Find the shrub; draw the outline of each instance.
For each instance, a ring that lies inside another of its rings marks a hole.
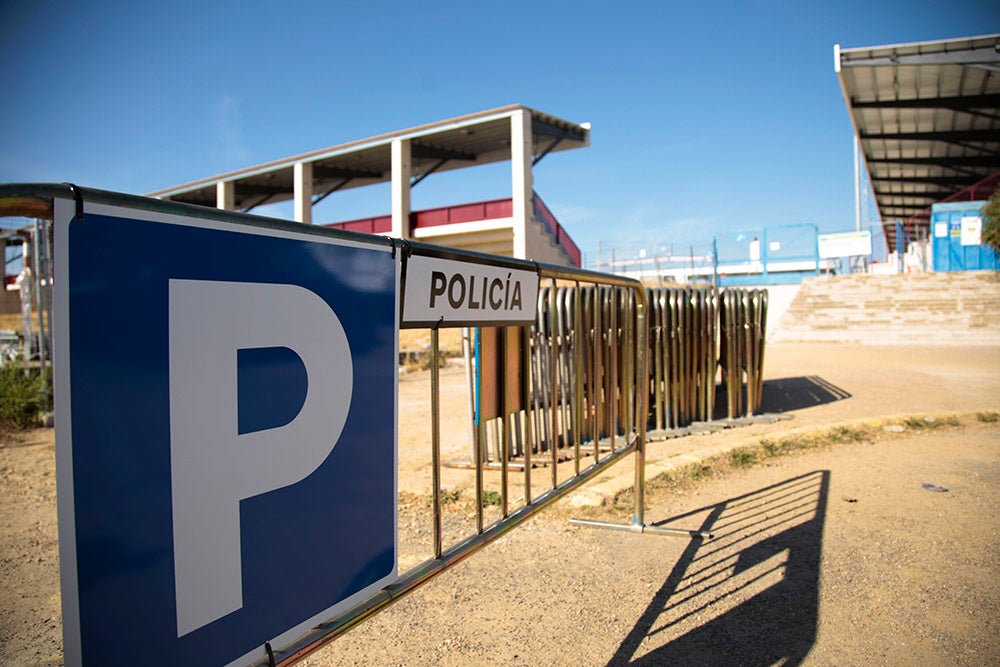
[[[26,368],[20,359],[16,359],[0,367],[0,430],[26,429],[38,424],[40,415],[47,403],[49,388],[48,373],[43,374],[36,370]]]
[[[983,225],[981,239],[983,244],[989,246],[998,254],[1000,254],[1000,189],[997,189],[989,198],[982,210],[983,219]]]

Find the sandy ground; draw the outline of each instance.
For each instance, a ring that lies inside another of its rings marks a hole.
[[[784,456],[737,472],[649,494],[647,521],[713,531],[714,539],[702,541],[571,527],[566,518],[575,510],[565,501],[439,577],[309,659],[310,665],[627,664],[999,664],[1000,496],[1000,426],[978,420],[975,413],[1000,408],[1000,348],[892,347],[772,345],[767,350],[764,409],[793,419],[650,444],[649,470],[660,471],[745,444],[833,425],[900,416],[956,413],[961,425],[884,434],[867,442]],[[37,431],[0,441],[0,664],[61,665],[53,432]],[[430,476],[426,372],[404,374],[400,382],[401,571],[425,559],[430,529],[425,505]],[[444,370],[443,459],[469,459],[461,369]],[[580,494],[609,498],[631,480],[631,465],[623,462]],[[446,467],[443,484],[461,494],[470,484],[468,471]],[[947,492],[927,491],[923,482],[949,488]],[[587,511],[614,516],[614,507]]]

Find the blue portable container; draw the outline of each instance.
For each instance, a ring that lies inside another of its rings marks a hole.
[[[964,201],[933,204],[932,208],[931,223],[931,231],[933,239],[933,271],[938,272],[946,272],[980,270],[999,270],[1000,266],[997,255],[990,247],[982,244],[979,237],[983,226],[982,209],[986,201]]]

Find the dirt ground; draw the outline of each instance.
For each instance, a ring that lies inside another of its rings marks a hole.
[[[878,436],[764,460],[741,469],[649,492],[646,522],[714,532],[709,541],[605,531],[569,525],[567,518],[578,512],[626,521],[628,511],[612,506],[575,509],[572,496],[437,578],[307,660],[308,665],[390,665],[847,664],[1000,664],[1000,424],[976,416],[1000,408],[1000,348],[977,348],[772,345],[767,349],[764,409],[792,419],[650,444],[647,468],[654,474],[737,447],[841,424],[913,416],[938,415],[937,428],[877,429]],[[0,664],[61,665],[61,644],[53,432],[39,430],[0,441]],[[426,559],[430,533],[426,503],[430,477],[427,371],[405,373],[400,380],[400,572]],[[442,459],[469,459],[463,372],[455,366],[443,371]],[[630,482],[631,458],[578,494],[610,499]],[[470,472],[448,466],[443,473],[443,485],[458,498],[468,497]],[[449,509],[468,521],[468,508],[458,501]],[[949,489],[942,492],[925,489],[923,483]]]

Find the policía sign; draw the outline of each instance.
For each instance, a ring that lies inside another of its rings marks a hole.
[[[296,230],[292,224],[264,227],[87,203],[81,220],[70,201],[55,200],[57,465],[65,657],[67,665],[238,665],[265,658],[265,641],[278,650],[318,623],[363,600],[396,579],[396,378],[399,263],[386,247]]]
[[[538,274],[534,271],[480,263],[444,259],[414,254],[407,259],[403,308],[403,326],[463,326],[531,324],[535,321],[538,290]]]

